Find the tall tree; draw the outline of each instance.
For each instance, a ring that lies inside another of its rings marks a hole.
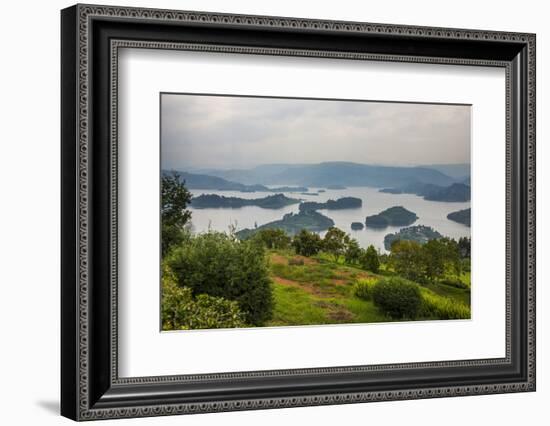
[[[378,253],[373,245],[369,245],[367,249],[362,253],[361,258],[361,264],[363,268],[370,271],[374,273],[378,272],[380,266],[380,262]]]
[[[344,252],[347,244],[349,241],[349,236],[343,231],[336,227],[330,227],[324,237],[323,242],[323,247],[327,252],[332,254],[336,262]]]
[[[161,185],[161,212],[162,234],[162,255],[164,256],[172,246],[177,245],[182,242],[185,237],[184,232],[184,227],[191,217],[191,212],[186,209],[191,200],[192,195],[185,186],[185,182],[181,181],[179,174],[175,172],[171,174],[162,176]]]

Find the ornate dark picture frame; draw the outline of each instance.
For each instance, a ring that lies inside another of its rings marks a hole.
[[[255,16],[81,5],[77,5],[61,11],[62,87],[62,209],[61,368],[61,414],[75,420],[84,420],[362,402],[528,391],[535,391],[535,35],[531,34]],[[117,355],[117,76],[117,51],[122,47],[211,51],[282,56],[288,55],[355,60],[375,60],[503,67],[506,71],[506,200],[506,354],[505,358],[370,366],[329,366],[325,368],[179,376],[118,378]]]

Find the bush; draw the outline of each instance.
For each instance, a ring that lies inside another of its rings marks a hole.
[[[245,316],[246,323],[257,326],[261,326],[272,317],[273,303],[273,296],[264,246],[254,241],[238,241],[223,233],[209,232],[192,237],[186,244],[171,251],[166,260],[167,264],[174,273],[178,287],[189,287],[195,296],[205,294],[238,302],[239,307]]]
[[[453,300],[449,298],[440,296],[427,289],[422,289],[421,293],[422,295],[421,315],[427,317],[434,317],[438,319],[471,319],[471,313],[470,308],[459,302]]]
[[[352,290],[354,295],[359,298],[363,300],[372,300],[372,294],[375,284],[376,286],[376,281],[371,279],[360,279],[355,282]]]
[[[299,233],[295,235],[292,241],[292,245],[294,248],[297,254],[302,255],[307,257],[312,256],[318,253],[321,249],[322,241],[319,235],[315,233],[302,229]]]
[[[288,261],[288,265],[293,266],[300,266],[304,265],[304,260],[301,258],[290,258]]]
[[[386,313],[393,318],[401,319],[404,318],[415,319],[417,316],[421,307],[422,299],[419,286],[401,278],[395,277],[385,279],[380,279],[374,286],[372,292],[372,297],[375,304]]]
[[[244,316],[240,310],[237,302],[224,299],[203,294],[193,298],[192,291],[190,288],[177,286],[174,275],[167,267],[163,268],[162,285],[162,330],[178,330],[224,328],[245,327]]]

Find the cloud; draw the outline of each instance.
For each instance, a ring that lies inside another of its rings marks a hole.
[[[452,105],[286,99],[189,95],[185,94],[163,94],[161,102],[162,167],[179,169],[202,168],[246,168],[268,163],[316,163],[326,161],[350,161],[369,164],[404,165],[470,163],[470,106]]]

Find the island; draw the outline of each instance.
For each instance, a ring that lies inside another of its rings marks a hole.
[[[354,230],[363,230],[364,228],[364,226],[362,222],[352,222],[351,225],[351,229]]]
[[[447,216],[447,219],[460,223],[469,227],[471,226],[471,208],[461,210],[449,213]]]
[[[326,202],[305,202],[301,203],[299,207],[300,211],[312,211],[321,209],[334,210],[347,209],[360,208],[362,205],[362,201],[360,198],[350,197],[345,197],[335,200],[330,199]]]
[[[295,235],[303,229],[313,232],[319,232],[327,230],[334,225],[334,221],[331,219],[315,211],[308,211],[310,210],[297,213],[289,213],[283,216],[281,220],[270,222],[252,229],[246,228],[237,232],[236,235],[239,239],[246,239],[252,236],[258,231],[266,229],[281,229],[287,234],[291,236]]]
[[[448,186],[442,186],[419,182],[414,182],[404,186],[392,188],[383,188],[378,191],[382,193],[397,194],[414,194],[422,197],[426,200],[432,201],[453,202],[465,202],[470,200],[470,186],[464,183],[454,183]]]
[[[384,239],[384,246],[387,250],[391,250],[391,246],[395,241],[399,240],[403,240],[414,241],[420,244],[423,244],[432,239],[442,238],[442,235],[431,227],[422,225],[413,226],[401,229],[400,231],[395,233],[387,234]]]
[[[235,197],[227,197],[214,194],[204,194],[197,197],[193,197],[191,201],[191,207],[196,209],[213,208],[239,208],[247,206],[256,206],[267,209],[278,209],[290,205],[299,203],[301,200],[287,197],[283,194],[278,194],[267,196],[263,198],[250,199],[246,199]]]
[[[365,223],[367,227],[376,228],[384,228],[390,226],[407,226],[412,224],[418,219],[417,215],[401,206],[394,206],[383,211],[376,215],[367,216]]]
[[[302,192],[299,194],[303,195],[312,196],[316,196],[320,195],[318,193],[308,192]]]

